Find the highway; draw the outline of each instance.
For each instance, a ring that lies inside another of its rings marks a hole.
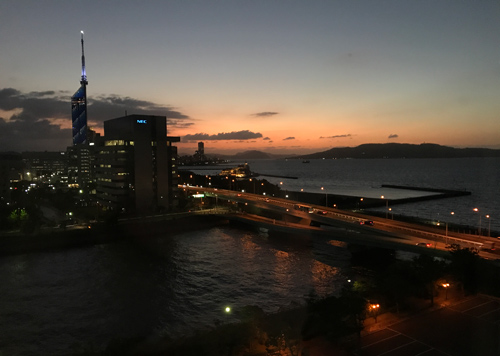
[[[456,244],[463,248],[477,248],[481,257],[495,260],[500,258],[495,249],[495,244],[500,247],[500,241],[494,238],[446,231],[428,226],[377,217],[355,212],[302,203],[293,200],[213,188],[185,186],[178,186],[192,194],[202,194],[206,197],[214,199],[216,205],[236,204],[238,211],[252,212],[244,214],[244,219],[258,221],[264,224],[272,224],[319,232],[343,231],[348,232],[352,235],[367,235],[373,238],[387,241],[388,237],[394,243],[412,246],[412,250],[417,251],[430,248],[445,251],[450,244]],[[271,215],[281,217],[273,219],[265,216]],[[362,224],[366,221],[372,221],[373,225]],[[302,205],[302,209],[298,209],[298,205]]]

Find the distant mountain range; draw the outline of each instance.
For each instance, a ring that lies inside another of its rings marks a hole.
[[[428,144],[426,143],[417,145],[413,144],[385,143],[387,144],[365,144],[355,147],[345,147],[333,148],[329,150],[312,154],[298,156],[294,158],[309,159],[318,159],[323,158],[327,159],[340,158],[354,158],[358,159],[383,158],[453,158],[476,157],[500,157],[500,150],[496,149],[478,148],[456,148],[434,144]]]
[[[222,159],[235,160],[264,159],[278,159],[282,158],[299,159],[348,159],[346,158],[361,159],[390,158],[453,158],[476,157],[500,157],[500,149],[474,148],[456,148],[434,144],[427,143],[421,144],[413,144],[387,143],[385,144],[364,144],[354,147],[339,147],[324,151],[306,155],[277,155],[255,150],[241,152],[234,155],[213,155]]]

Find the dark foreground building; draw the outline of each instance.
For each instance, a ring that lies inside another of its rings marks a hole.
[[[139,214],[167,211],[171,210],[177,206],[177,171],[176,166],[177,148],[171,144],[180,141],[180,137],[166,137],[166,116],[156,116],[129,115],[104,122],[104,137],[96,141],[96,190],[98,202],[107,209],[115,210],[122,213]]]

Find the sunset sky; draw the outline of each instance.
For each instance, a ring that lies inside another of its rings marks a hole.
[[[81,72],[80,30],[84,30],[90,125],[102,134],[102,122],[126,114],[142,113],[168,116],[168,135],[181,137],[179,152],[193,154],[198,141],[204,141],[206,153],[233,153],[249,150],[259,150],[271,153],[312,153],[339,146],[355,146],[365,143],[434,143],[457,147],[483,147],[500,148],[500,2],[496,0],[469,1],[463,0],[333,0],[123,1],[61,1],[3,0],[0,4],[0,151],[63,150],[71,144],[71,116],[70,97],[79,87]]]

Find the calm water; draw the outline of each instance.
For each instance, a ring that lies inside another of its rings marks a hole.
[[[275,184],[283,183],[283,188],[293,191],[304,191],[324,193],[323,186],[328,193],[370,197],[379,197],[383,195],[389,199],[401,198],[409,193],[397,190],[380,188],[382,184],[388,184],[470,191],[472,195],[468,196],[401,205],[396,205],[391,209],[396,214],[415,216],[438,221],[478,226],[481,215],[481,226],[486,230],[490,226],[491,230],[500,231],[500,158],[462,158],[458,159],[372,159],[312,160],[306,164],[299,160],[249,160],[248,163],[252,171],[263,174],[291,176],[299,179],[291,179],[263,177]],[[204,174],[217,174],[222,169],[212,169],[204,171],[195,171]],[[480,214],[472,211],[478,207]],[[489,220],[485,215],[490,215]]]
[[[305,295],[314,290],[320,295],[335,294],[347,278],[350,253],[327,240],[312,240],[306,237],[280,238],[228,227],[207,230],[159,238],[149,246],[138,247],[127,243],[120,243],[67,250],[2,257],[0,261],[0,355],[65,355],[72,354],[84,347],[100,350],[113,339],[149,335],[178,335],[202,328],[213,326],[216,320],[231,321],[233,316],[224,315],[224,306],[231,306],[235,311],[246,305],[257,305],[270,313],[293,302],[303,303]]]

